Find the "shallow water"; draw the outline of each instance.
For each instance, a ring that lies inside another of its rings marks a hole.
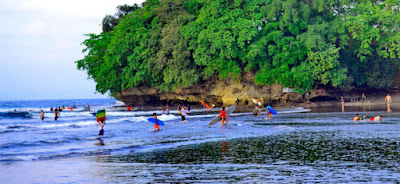
[[[161,132],[152,132],[153,125],[146,120],[154,111],[127,112],[122,108],[111,108],[115,103],[115,99],[92,105],[92,109],[107,107],[107,122],[105,128],[105,135],[98,140],[97,136],[98,126],[91,114],[87,112],[63,112],[58,122],[49,118],[42,122],[39,118],[37,107],[23,107],[30,110],[28,117],[14,117],[4,116],[0,121],[0,171],[0,183],[151,183],[192,182],[207,183],[253,182],[260,183],[350,183],[369,182],[396,183],[400,182],[400,138],[400,113],[379,111],[353,112],[297,113],[308,111],[300,108],[277,109],[278,113],[272,120],[265,120],[265,113],[260,117],[249,116],[251,113],[234,113],[228,125],[224,127],[216,125],[210,127],[206,125],[220,110],[194,110],[187,118],[187,124],[182,124],[176,110],[169,115],[159,115],[166,125],[161,127]],[[380,122],[360,121],[356,122],[350,121],[355,113],[365,114],[369,117],[379,115],[384,115],[384,121]],[[161,114],[162,110],[154,112]],[[19,177],[22,172],[25,177]]]

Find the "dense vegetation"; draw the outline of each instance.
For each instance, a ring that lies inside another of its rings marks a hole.
[[[189,87],[215,76],[221,78],[231,78],[241,81],[243,73],[252,72],[258,85],[268,85],[276,83],[302,90],[318,86],[340,87],[344,89],[360,86],[379,89],[386,89],[392,86],[394,76],[398,69],[398,63],[400,56],[400,25],[399,0],[365,1],[331,0],[157,0],[148,0],[140,6],[119,6],[116,16],[106,16],[103,21],[103,32],[99,34],[88,34],[88,39],[83,42],[85,57],[77,62],[78,69],[86,70],[90,78],[96,80],[98,92],[114,94],[128,88],[140,86],[154,86],[161,91],[168,91],[178,87]]]

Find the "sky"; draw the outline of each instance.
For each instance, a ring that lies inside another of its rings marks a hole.
[[[103,95],[95,91],[95,82],[88,78],[86,71],[78,71],[75,61],[83,58],[82,48],[84,48],[81,44],[86,38],[84,34],[101,32],[101,23],[104,16],[116,14],[116,6],[126,4],[132,5],[135,3],[140,4],[145,0],[0,0],[0,100],[17,100],[64,99],[109,98],[108,94]]]

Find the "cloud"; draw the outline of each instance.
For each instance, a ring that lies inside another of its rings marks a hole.
[[[75,61],[83,57],[81,44],[86,38],[83,34],[90,33],[101,33],[101,22],[104,16],[110,14],[115,14],[117,5],[130,4],[141,4],[143,0],[62,0],[10,0],[8,1],[0,1],[0,42],[0,86],[4,89],[0,91],[0,100],[9,99],[32,99],[28,92],[35,91],[35,99],[64,98],[89,98],[94,96],[101,97],[101,95],[94,95],[95,89],[95,82],[87,80],[87,76],[85,72],[76,70],[76,66]]]

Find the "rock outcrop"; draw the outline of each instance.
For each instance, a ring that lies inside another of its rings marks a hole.
[[[313,90],[309,93],[304,94],[300,93],[283,93],[282,89],[282,85],[275,84],[270,86],[262,85],[256,85],[253,80],[253,76],[250,74],[246,74],[240,82],[230,79],[226,79],[220,80],[216,78],[207,81],[185,89],[181,88],[178,88],[171,92],[159,92],[153,87],[139,87],[125,90],[118,94],[116,98],[128,105],[135,106],[151,105],[158,106],[167,103],[171,104],[183,102],[196,104],[201,100],[203,100],[210,104],[214,104],[218,106],[235,104],[237,99],[239,99],[239,104],[243,105],[252,104],[252,99],[257,98],[264,104],[290,103],[292,102],[297,103],[304,102],[306,98],[313,98],[319,96],[330,96],[325,91],[319,90]]]

